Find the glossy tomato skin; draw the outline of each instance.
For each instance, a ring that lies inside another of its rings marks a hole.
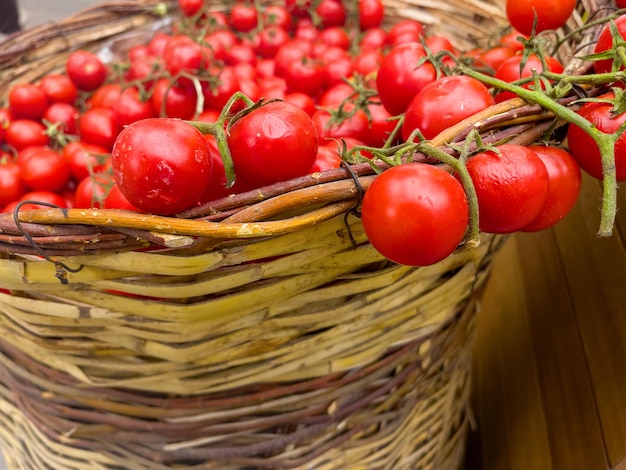
[[[5,139],[8,144],[18,151],[30,146],[39,145],[48,145],[50,141],[49,136],[45,133],[46,129],[44,125],[37,121],[29,119],[12,119],[6,130]]]
[[[12,115],[16,118],[20,118],[37,120],[41,119],[49,104],[48,97],[40,86],[32,83],[20,83],[11,88],[8,97],[9,105]]]
[[[594,53],[601,53],[613,49],[613,40],[609,22],[602,29],[599,35],[594,49]],[[613,59],[605,59],[592,62],[595,73],[606,73],[611,72],[613,65]],[[615,25],[619,34],[623,39],[626,35],[626,15],[622,15],[614,20]]]
[[[50,73],[41,78],[39,85],[46,95],[51,103],[60,102],[71,104],[74,104],[78,96],[78,91],[75,85],[67,75],[56,73]]]
[[[537,19],[535,34],[546,30],[558,29],[564,25],[572,14],[576,5],[576,0],[507,0],[506,5],[506,14],[509,21],[516,30],[526,35],[530,35],[532,31],[535,14]]]
[[[603,173],[600,152],[594,140],[578,126],[571,124],[568,128],[568,144],[570,151],[582,169],[591,176],[599,180],[603,179]],[[578,110],[578,114],[585,118],[599,130],[606,133],[614,133],[626,120],[626,113],[614,116],[612,114],[612,103],[590,102],[585,104]],[[617,181],[626,181],[626,134],[623,133],[617,140],[614,148],[616,173]],[[603,96],[607,98],[613,98],[613,93]]]
[[[428,84],[436,79],[436,69],[431,63],[425,62],[419,65],[426,55],[424,48],[418,42],[410,42],[394,47],[383,59],[377,74],[376,85],[379,96],[383,105],[391,115],[398,115],[405,112],[414,96]]]
[[[27,192],[27,188],[21,177],[21,169],[19,165],[12,161],[6,161],[4,162],[0,162],[0,208],[1,208],[14,201],[18,200],[21,196]]]
[[[479,226],[482,231],[488,233],[503,234],[515,232],[530,224],[538,215],[546,200],[549,188],[549,179],[547,169],[539,157],[525,146],[510,144],[498,145],[499,156],[495,151],[485,151],[470,158],[467,163],[467,168],[476,189],[479,208]]]
[[[469,221],[469,211],[466,196],[460,183],[446,171],[436,166],[420,163],[410,163],[393,167],[376,177],[366,192],[362,202],[361,213],[364,228],[370,242],[377,251],[388,259],[396,263],[414,266],[424,266],[436,263],[444,259],[452,253],[463,239]]]
[[[86,143],[81,141],[71,141],[62,149],[62,155],[69,167],[72,177],[75,182],[79,182],[86,178],[91,174],[104,170],[109,157],[109,150],[103,147]]]
[[[85,50],[79,49],[70,54],[66,62],[66,73],[79,90],[88,91],[92,91],[103,85],[107,77],[107,72],[106,67],[97,55],[91,52]]]
[[[113,109],[107,108],[91,108],[79,116],[78,123],[78,132],[81,140],[90,144],[100,146],[110,150],[115,140],[121,129],[121,126]]]
[[[43,120],[57,126],[58,129],[66,134],[70,134],[73,135],[77,133],[77,125],[79,114],[79,110],[74,106],[68,103],[62,102],[56,102],[49,105],[43,116]]]
[[[548,172],[549,182],[549,191],[545,202],[536,218],[520,230],[527,232],[533,232],[543,230],[556,224],[568,214],[577,202],[581,189],[581,170],[573,156],[565,149],[558,147],[538,145],[533,145],[528,148],[535,152],[543,162]]]
[[[403,138],[407,141],[412,132],[419,129],[426,140],[430,140],[444,130],[477,113],[493,105],[495,101],[488,88],[481,82],[471,77],[462,75],[453,75],[440,78],[428,84],[414,97],[406,111],[402,131]]]
[[[35,191],[45,191],[58,192],[66,186],[69,181],[71,176],[69,167],[62,155],[48,147],[36,147],[36,150],[30,153],[28,157],[24,159],[20,162],[21,170],[21,177],[29,189]]]
[[[229,130],[228,141],[236,170],[251,186],[258,187],[306,175],[315,161],[319,144],[317,131],[311,118],[305,111],[290,103],[281,101],[273,101],[253,110],[233,123]]]
[[[136,122],[124,128],[116,140],[112,150],[111,159],[116,183],[128,201],[142,211],[162,215],[171,215],[196,205],[205,191],[212,167],[206,140],[200,132],[189,124],[180,120],[164,118],[152,118]]]
[[[382,25],[385,15],[385,7],[382,0],[358,0],[359,26],[362,31],[380,27]]]

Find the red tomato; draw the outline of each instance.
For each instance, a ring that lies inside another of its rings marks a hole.
[[[204,5],[204,0],[178,0],[178,6],[185,16],[190,17],[194,16],[200,12]]]
[[[323,145],[319,146],[317,155],[314,163],[309,172],[311,173],[320,172],[333,169],[339,168],[341,165],[341,158],[338,152],[333,148],[329,145]]]
[[[467,200],[462,186],[446,171],[436,166],[420,163],[409,163],[390,168],[377,177],[366,191],[361,208],[361,215],[364,228],[370,242],[378,252],[393,262],[414,266],[425,266],[439,262],[453,253],[463,239],[468,224],[469,212]]]
[[[549,188],[547,198],[538,215],[530,224],[524,226],[521,230],[527,232],[544,230],[554,225],[564,218],[571,210],[578,199],[581,188],[581,170],[573,156],[567,151],[558,147],[534,145],[528,148],[534,151],[544,164],[548,172],[549,182]]]
[[[13,116],[17,119],[30,119],[37,120],[41,119],[49,104],[48,98],[43,89],[38,85],[27,83],[21,83],[14,86],[10,91],[8,97],[9,107]]]
[[[269,25],[262,29],[258,34],[258,43],[255,51],[261,56],[265,58],[273,58],[279,49],[290,40],[290,35],[286,30],[277,25]]]
[[[381,26],[385,16],[385,7],[382,0],[358,0],[359,24],[359,28],[363,31],[377,28]]]
[[[402,129],[402,135],[406,141],[416,128],[421,131],[426,140],[430,140],[446,129],[468,117],[493,105],[495,101],[488,88],[481,82],[471,77],[460,75],[454,75],[441,78],[427,85],[414,97],[405,113],[405,118]]]
[[[316,4],[314,11],[315,16],[319,22],[321,28],[341,27],[345,24],[347,17],[347,11],[342,2],[338,0],[319,0]]]
[[[316,107],[314,99],[305,93],[294,92],[290,93],[284,95],[284,101],[289,102],[295,105],[306,112],[310,116],[312,116],[316,109]]]
[[[149,96],[143,96],[139,89],[133,86],[130,86],[122,91],[113,110],[117,121],[120,126],[125,126],[138,120],[156,117],[156,112],[152,101]]]
[[[0,162],[0,207],[3,207],[12,202],[18,200],[21,196],[27,192],[27,188],[21,177],[21,169],[18,164],[9,160]]]
[[[46,130],[44,125],[37,121],[28,119],[13,119],[10,123],[6,130],[5,141],[18,151],[30,146],[35,146],[37,145],[44,146],[49,144],[50,140],[49,136],[45,134]]]
[[[306,175],[315,161],[318,148],[318,138],[315,126],[310,116],[303,110],[288,102],[274,101],[253,110],[231,125],[228,140],[236,170],[247,182],[255,187],[266,185]]]
[[[607,23],[602,29],[598,38],[594,49],[594,53],[600,53],[613,50],[613,39],[610,27],[610,23]],[[613,64],[614,60],[611,58],[599,60],[593,62],[594,71],[597,73],[607,73],[612,71]],[[619,34],[622,39],[626,36],[626,15],[622,15],[614,20],[615,25]],[[624,64],[621,64],[620,69],[624,69]]]
[[[207,143],[202,133],[187,123],[176,119],[160,118],[152,118],[135,122],[124,128],[116,139],[111,156],[115,179],[120,189],[129,202],[141,210],[146,212],[163,215],[171,215],[196,205],[205,191],[212,170]]]
[[[113,110],[108,108],[91,108],[83,113],[79,118],[78,125],[79,135],[82,141],[94,145],[100,146],[109,149],[111,149],[115,140],[121,129],[121,127]]]
[[[494,74],[500,65],[506,60],[515,55],[515,51],[509,47],[503,46],[498,46],[487,50],[481,53],[478,58],[478,65],[489,69],[486,71],[490,74]]]
[[[308,41],[298,40],[293,40],[282,46],[277,52],[275,58],[275,72],[277,76],[283,78],[287,86],[288,92],[301,92],[309,95],[314,96],[323,89],[326,77],[324,65],[322,61],[312,56],[312,45]]]
[[[50,73],[41,78],[39,85],[46,95],[51,103],[60,102],[71,104],[74,104],[78,96],[78,91],[75,85],[67,75],[61,74]]]
[[[321,143],[324,144],[329,140],[349,137],[364,142],[369,138],[369,123],[368,118],[364,110],[360,109],[352,114],[337,118],[328,111],[324,109],[319,109],[311,116]],[[344,110],[350,114],[351,105],[348,103],[344,105]]]
[[[51,205],[63,208],[69,207],[67,201],[60,195],[54,192],[48,191],[30,191],[23,195],[18,202],[32,201],[32,203],[25,204],[19,208],[22,210],[46,209],[50,206],[36,204],[37,202],[51,204]]]
[[[110,84],[105,84],[95,90],[89,99],[89,107],[94,108],[102,107],[114,109],[118,101],[122,91],[122,87],[120,83],[108,83]]]
[[[209,109],[222,110],[232,95],[240,90],[240,85],[236,75],[235,70],[231,65],[218,68],[211,68],[210,72],[216,81],[211,81],[203,82],[204,110]]]
[[[568,128],[567,140],[570,151],[582,169],[596,179],[603,179],[603,173],[600,152],[594,140],[578,126],[571,124]],[[578,114],[585,118],[599,130],[606,133],[614,133],[626,120],[626,113],[616,115],[612,114],[613,107],[611,103],[590,102],[585,104],[578,110]],[[616,176],[618,181],[626,181],[626,134],[622,133],[614,146]],[[611,93],[603,96],[605,98],[611,98],[615,96]]]
[[[363,51],[370,49],[374,49],[380,51],[388,44],[389,40],[387,31],[382,28],[378,27],[376,28],[372,28],[364,31],[360,38],[359,45],[360,50]]]
[[[103,85],[107,77],[107,71],[105,65],[96,54],[88,51],[79,49],[71,53],[67,59],[66,64],[66,73],[79,90],[92,91]]]
[[[391,115],[398,115],[404,113],[414,96],[429,83],[433,82],[437,77],[436,69],[429,61],[417,66],[426,56],[424,48],[418,42],[410,42],[394,47],[384,58],[379,68],[376,81],[377,89],[382,103]]]
[[[523,43],[520,41],[520,37],[524,39],[529,39],[530,37],[515,30],[513,30],[508,33],[501,36],[499,43],[503,46],[508,47],[517,52],[522,51],[524,47]]]
[[[169,78],[162,78],[157,80],[152,93],[152,102],[157,116],[187,120],[191,119],[196,112],[197,97],[195,89],[190,87],[185,87],[172,84]]]
[[[74,206],[76,208],[102,208],[112,183],[111,176],[104,174],[94,174],[82,180],[77,186],[75,191]]]
[[[46,191],[57,192],[64,188],[68,183],[70,179],[70,172],[69,167],[62,155],[47,147],[33,147],[34,151],[29,153],[28,157],[20,160],[20,164],[22,172],[21,175],[24,182],[29,189],[36,191]]]
[[[576,0],[507,0],[506,5],[506,15],[511,25],[518,31],[529,36],[533,31],[533,21],[537,18],[535,33],[539,33],[546,30],[554,30],[563,26],[572,14],[576,6]]]
[[[398,121],[392,118],[391,114],[380,104],[379,104],[373,100],[372,102],[367,105],[367,111],[369,123],[369,134],[365,141],[369,145],[375,147],[382,147],[387,141],[397,126]]]
[[[258,12],[255,6],[251,2],[250,4],[244,3],[236,3],[231,8],[228,17],[231,27],[235,30],[241,32],[249,32],[256,28],[258,24]]]
[[[100,172],[107,166],[107,162],[109,158],[109,151],[104,147],[93,145],[80,141],[74,141],[67,144],[63,149],[62,153],[63,157],[69,166],[72,177],[76,182],[80,182],[91,174]]]
[[[266,26],[271,26],[275,25],[287,31],[291,31],[293,24],[291,16],[286,6],[276,5],[266,5],[262,13],[264,24]]]
[[[6,131],[8,128],[10,123],[13,118],[9,109],[5,107],[0,107],[0,144],[4,143],[6,138]]]
[[[626,8],[626,0],[616,0],[616,6],[620,8]]]
[[[170,75],[176,79],[179,84],[191,86],[192,82],[188,75],[198,75],[200,70],[204,68],[208,58],[204,52],[203,47],[188,36],[181,34],[170,39],[164,51],[163,58],[164,67]]]
[[[534,69],[538,74],[543,71],[543,64],[539,58],[533,54],[529,56],[523,68],[521,70],[521,62],[524,58],[519,54],[506,59],[498,68],[495,73],[495,77],[506,82],[511,83],[526,78],[532,78]],[[549,71],[556,73],[562,73],[564,68],[558,59],[551,57],[544,57]],[[515,97],[516,94],[506,91],[496,94],[496,102],[501,102]],[[530,81],[521,86],[526,88],[530,88],[535,85]]]
[[[103,202],[103,207],[107,209],[119,209],[128,210],[136,212],[140,212],[138,208],[131,204],[121,192],[118,185],[113,182],[110,186],[110,189]]]
[[[46,110],[43,116],[43,120],[48,123],[58,126],[58,129],[64,133],[74,135],[77,131],[77,125],[79,114],[79,112],[77,108],[71,104],[64,102],[54,102]]]
[[[547,170],[541,159],[532,150],[520,145],[504,144],[497,147],[499,155],[494,151],[485,151],[470,158],[466,165],[476,190],[479,208],[479,225],[482,232],[501,234],[515,232],[530,224],[538,215],[546,200],[549,188],[549,179]]]
[[[387,44],[393,47],[403,43],[415,42],[419,43],[421,39],[423,30],[423,25],[419,21],[412,19],[404,19],[394,23],[388,32],[387,37]]]

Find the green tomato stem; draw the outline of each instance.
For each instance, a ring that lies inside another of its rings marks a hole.
[[[470,247],[476,247],[480,244],[479,213],[478,200],[475,188],[473,182],[465,164],[465,158],[456,158],[448,154],[444,151],[425,142],[417,145],[416,150],[430,157],[432,157],[451,167],[458,174],[467,197],[470,217],[469,220],[468,232],[466,236],[466,244]]]

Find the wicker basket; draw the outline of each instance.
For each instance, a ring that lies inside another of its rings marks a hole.
[[[503,239],[485,234],[479,247],[460,251],[432,267],[414,268],[387,263],[368,243],[359,219],[350,214],[359,194],[350,174],[341,169],[229,198],[212,206],[211,216],[193,219],[157,217],[102,210],[42,210],[0,215],[0,286],[11,293],[0,293],[0,441],[11,469],[217,469],[286,468],[350,469],[459,469],[471,414],[468,410],[473,327],[481,290],[488,276],[491,261]],[[129,32],[149,34],[159,22],[160,2],[145,0],[110,3],[85,11],[58,24],[47,24],[10,38],[0,47],[0,102],[13,82],[32,81],[62,65],[71,48],[123,47]],[[456,41],[463,49],[506,24],[501,1],[386,1],[391,20],[412,16]],[[433,140],[436,145],[452,140],[471,124],[477,126],[519,107],[537,116],[518,138],[521,143],[534,141],[533,122],[552,119],[517,99],[495,107]],[[593,40],[594,29],[585,37],[573,37],[560,49],[572,72],[581,73],[581,63],[573,59],[573,50]],[[570,26],[578,27],[589,12],[612,11],[609,2],[581,1]],[[374,177],[369,164],[353,168],[364,188]]]

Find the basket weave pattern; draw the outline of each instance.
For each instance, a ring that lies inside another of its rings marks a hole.
[[[432,267],[412,268],[390,264],[369,245],[359,219],[350,213],[359,195],[352,178],[341,169],[324,176],[304,178],[280,189],[254,192],[220,204],[198,218],[139,217],[96,210],[44,210],[0,215],[0,285],[12,294],[0,293],[0,440],[11,468],[80,470],[124,468],[153,470],[176,468],[459,469],[467,430],[473,325],[481,291],[502,238],[484,235],[480,247],[461,251]],[[0,53],[0,101],[13,82],[30,81],[61,66],[69,53],[68,44],[98,50],[115,38],[115,47],[123,47],[128,32],[152,26],[157,18],[148,12],[157,1],[107,3],[55,25],[46,25],[8,40]],[[450,1],[390,0],[386,2],[390,22],[411,16],[452,39],[464,50],[506,23],[502,1]],[[570,71],[582,72],[572,53],[591,38],[574,38],[561,49]],[[597,12],[612,2],[582,1],[570,27],[579,26],[586,12]],[[357,175],[364,188],[374,177],[363,168]],[[498,107],[475,121],[498,116]],[[463,129],[452,129],[447,137],[451,140]],[[42,253],[63,264],[40,258]],[[531,142],[535,133],[520,137]]]

